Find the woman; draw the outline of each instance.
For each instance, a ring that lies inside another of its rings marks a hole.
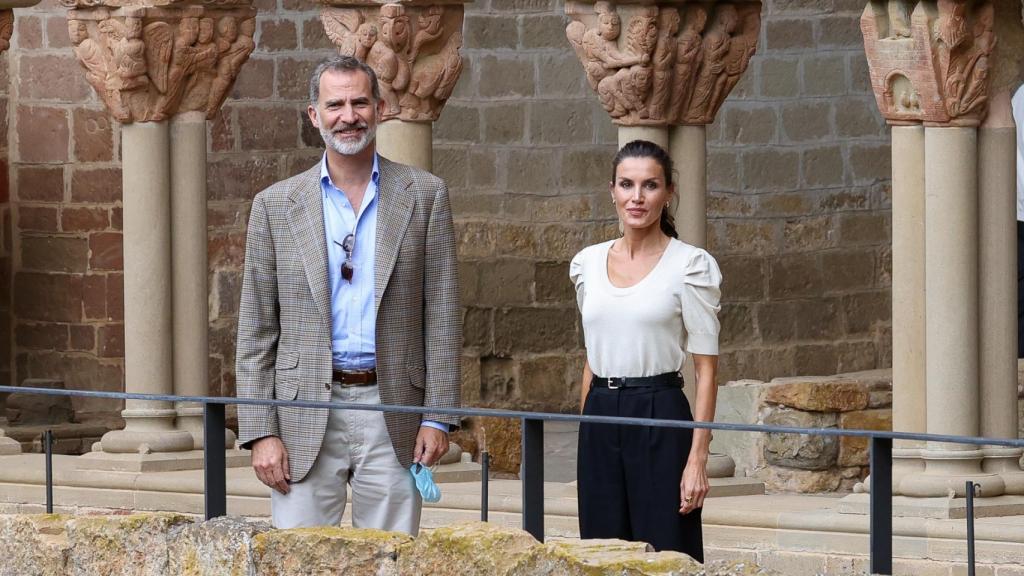
[[[711,421],[715,413],[720,271],[714,259],[704,250],[679,242],[668,207],[674,195],[671,160],[665,151],[651,142],[636,140],[623,147],[615,157],[610,193],[624,230],[621,238],[585,248],[572,259],[569,276],[575,284],[585,337],[587,355],[582,385],[583,414],[685,420],[695,419],[682,390],[681,370],[687,353],[692,355],[696,371],[696,421]],[[706,469],[711,431],[599,424],[583,424],[580,430],[578,464],[579,519],[582,538],[616,538],[649,542],[657,550],[677,550],[704,562],[700,513],[709,486]]]

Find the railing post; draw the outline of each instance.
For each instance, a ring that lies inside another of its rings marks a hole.
[[[481,464],[481,522],[488,522],[489,508],[489,454],[487,450],[483,450],[480,454]]]
[[[225,404],[206,402],[204,406],[204,496],[205,516],[206,520],[226,515],[226,480],[225,443]]]
[[[870,446],[870,574],[892,575],[892,439],[872,436]]]
[[[966,499],[967,509],[966,513],[967,529],[967,550],[968,562],[967,566],[968,576],[975,576],[976,572],[975,551],[975,521],[974,500],[978,486],[971,479],[966,482]]]
[[[44,432],[43,439],[45,458],[46,504],[46,514],[53,514],[53,472],[52,453],[53,441],[52,430],[48,429]]]
[[[543,420],[522,418],[522,456],[520,476],[522,487],[522,521],[523,529],[532,535],[540,542],[544,542],[544,501],[543,434]]]

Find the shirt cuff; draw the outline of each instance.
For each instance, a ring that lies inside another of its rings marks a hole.
[[[719,340],[717,334],[688,333],[687,338],[687,344],[686,348],[688,353],[692,354],[711,355],[719,355]]]
[[[421,422],[421,426],[431,427],[442,431],[446,433],[450,432],[448,424],[440,422],[429,420],[424,420]]]

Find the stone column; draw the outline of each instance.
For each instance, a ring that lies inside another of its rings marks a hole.
[[[69,35],[87,79],[122,126],[124,210],[125,322],[126,391],[149,394],[206,394],[207,331],[205,166],[206,162],[205,118],[217,112],[241,67],[253,49],[254,12],[249,6],[195,6],[182,1],[156,7],[111,2],[111,6],[99,5],[93,0],[81,0],[82,5],[69,11]],[[139,453],[186,452],[200,445],[192,435],[198,416],[195,407],[179,406],[177,410],[170,402],[129,400],[123,413],[127,427],[104,435],[99,446],[106,453]]]
[[[21,448],[20,443],[6,436],[4,429],[7,425],[5,395],[0,395],[0,455],[6,455],[21,454]],[[14,15],[12,9],[8,8],[6,9],[0,9],[0,53],[5,52],[10,45],[10,39],[13,33]],[[2,329],[11,330],[11,326],[3,326]],[[4,350],[3,353],[10,354],[11,350]]]
[[[713,122],[719,108],[747,68],[759,38],[761,5],[760,1],[692,3],[681,0],[615,4],[605,1],[567,0],[565,10],[571,20],[566,29],[567,37],[584,68],[588,82],[618,128],[618,146],[640,138],[659,144],[669,152],[678,175],[675,217],[681,241],[706,248],[706,125]],[[735,466],[730,456],[713,454],[708,471],[714,477],[731,476]],[[695,379],[691,360],[683,368],[687,396],[693,399]]]
[[[896,125],[891,127],[892,139],[892,300],[893,376],[893,430],[910,432],[926,432],[926,406],[922,399],[926,398],[925,325],[925,147],[924,128],[920,125]],[[893,485],[898,486],[904,476],[922,471],[925,465],[920,458],[921,442],[901,441],[894,448]]]
[[[925,203],[925,389],[899,390],[901,386],[916,386],[911,366],[920,336],[894,331],[894,357],[904,350],[911,352],[898,366],[905,380],[895,380],[894,409],[900,425],[917,426],[920,410],[910,407],[925,404],[925,429],[930,433],[976,436],[982,432],[979,333],[979,178],[978,125],[986,118],[996,30],[995,5],[992,0],[973,3],[950,0],[917,2],[893,0],[887,3],[868,3],[861,21],[874,92],[882,114],[893,124],[924,123]],[[970,446],[929,443],[922,452],[924,472],[904,475],[898,489],[905,495],[943,497],[952,492],[962,496],[967,478],[982,484],[982,496],[996,496],[1004,492],[1005,482],[999,475],[982,473],[982,451]],[[912,138],[908,130],[894,133],[894,174],[904,171],[894,185],[907,186],[916,168],[912,162],[897,169],[897,155]],[[894,276],[894,307],[902,306],[903,298],[920,299],[918,290]],[[898,223],[912,229],[894,232],[894,271],[897,243],[915,234],[916,222],[900,219]],[[1000,390],[991,402],[1016,404],[1016,391]],[[908,269],[907,281],[912,279],[916,266]],[[894,200],[894,226],[899,206]],[[909,318],[905,328],[913,327],[915,318]],[[1012,243],[1011,233],[1002,240]],[[894,197],[903,191],[894,188]]]
[[[459,52],[463,39],[462,30],[465,0],[407,0],[400,3],[381,3],[374,0],[318,0],[325,5],[321,12],[321,20],[328,36],[343,55],[354,56],[366,62],[376,71],[386,108],[377,135],[377,147],[381,154],[391,159],[427,170],[432,170],[432,123],[437,120],[445,103],[452,93],[463,67],[463,61]]]

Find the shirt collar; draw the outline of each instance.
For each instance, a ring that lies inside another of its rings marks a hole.
[[[334,188],[340,190],[333,182],[330,177],[327,166],[327,154],[325,151],[320,164],[320,179],[322,184],[329,185]],[[376,186],[379,182],[379,155],[374,151],[371,175],[372,182]]]

